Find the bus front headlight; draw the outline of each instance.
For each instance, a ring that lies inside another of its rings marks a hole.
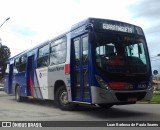
[[[106,83],[100,76],[96,75],[95,76],[95,77],[97,81],[101,88],[109,90],[110,89]]]

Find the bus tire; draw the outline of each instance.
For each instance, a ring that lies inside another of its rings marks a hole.
[[[109,109],[110,108],[114,105],[112,104],[97,104],[102,108]]]
[[[66,86],[61,85],[63,86],[60,86],[56,92],[55,97],[55,102],[57,106],[58,107],[62,110],[65,110],[70,111],[74,109],[76,105],[74,104],[69,103],[68,100],[68,96],[67,91],[65,87]]]
[[[21,87],[17,86],[15,92],[15,99],[17,102],[21,102],[22,101],[22,97],[20,95],[20,88]]]

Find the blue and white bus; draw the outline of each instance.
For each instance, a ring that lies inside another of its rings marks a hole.
[[[25,97],[31,97],[44,100],[54,100],[58,107],[64,110],[71,110],[79,103],[99,105],[100,107],[109,108],[115,105],[133,104],[142,99],[148,100],[152,99],[153,89],[151,85],[151,67],[147,45],[143,31],[140,27],[123,22],[104,19],[89,18],[72,26],[70,30],[29,50],[27,50],[15,56],[8,59],[5,80],[5,91],[9,94],[14,94],[17,101],[21,101]]]

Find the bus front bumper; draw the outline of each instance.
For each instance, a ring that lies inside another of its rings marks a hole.
[[[126,103],[126,104],[135,102],[142,99],[147,100],[151,100],[153,95],[153,87],[149,88],[151,89],[143,90],[123,90],[119,91],[115,90],[106,90],[98,87],[92,86],[91,85],[91,90],[92,104],[103,104],[108,103],[117,104]]]

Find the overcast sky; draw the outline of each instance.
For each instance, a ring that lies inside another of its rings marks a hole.
[[[155,56],[160,52],[160,0],[0,0],[0,23],[1,25],[6,18],[11,17],[0,29],[0,36],[3,44],[8,46],[11,50],[11,54],[12,56],[36,45],[44,41],[53,37],[57,34],[68,28],[72,25],[88,17],[94,17],[108,19],[112,19],[131,23],[142,27],[146,36],[147,41],[151,57],[155,57],[153,58],[151,59],[153,68],[160,68],[160,58]]]

